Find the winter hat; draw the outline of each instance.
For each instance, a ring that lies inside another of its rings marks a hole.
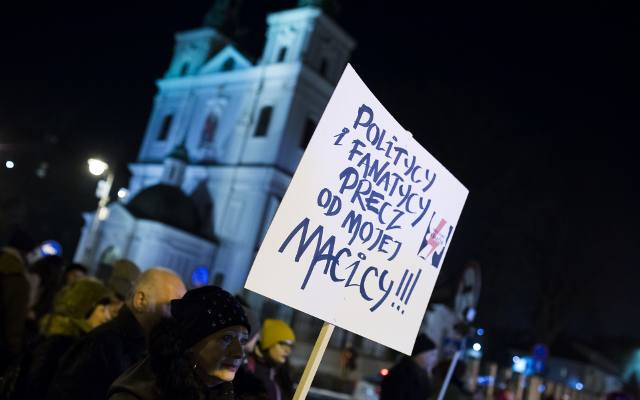
[[[435,349],[436,347],[435,343],[424,333],[421,333],[417,336],[412,353],[412,356],[415,356],[421,353],[429,351]]]
[[[263,323],[260,340],[261,349],[266,350],[281,341],[295,341],[295,334],[289,325],[285,322],[281,320],[271,319],[266,319]]]
[[[140,270],[136,264],[129,260],[123,259],[115,261],[112,265],[112,269],[111,274],[107,282],[107,287],[110,289],[122,300],[126,299],[133,287],[134,283],[138,278],[141,273]]]
[[[181,299],[171,300],[171,314],[181,327],[186,346],[191,347],[202,339],[220,330],[230,326],[239,325],[245,326],[251,332],[251,327],[239,301],[226,291],[216,286],[205,286],[190,290]]]
[[[110,299],[111,293],[101,282],[94,278],[82,278],[73,284],[65,287],[58,293],[54,301],[53,313],[77,319],[85,319],[92,310],[98,305],[101,300]]]

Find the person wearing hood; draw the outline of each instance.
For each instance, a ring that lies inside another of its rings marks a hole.
[[[144,271],[133,284],[133,288],[127,289],[127,279],[123,279],[120,296],[127,292],[125,304],[114,319],[96,329],[80,339],[61,359],[59,368],[52,382],[48,398],[52,400],[62,399],[67,400],[102,400],[106,398],[110,385],[126,370],[146,356],[148,337],[155,326],[164,318],[170,317],[170,301],[182,298],[186,291],[183,281],[174,271],[156,266]],[[129,271],[136,271],[131,267]],[[117,289],[117,285],[111,285]]]
[[[45,398],[52,379],[58,367],[59,361],[63,355],[73,344],[78,338],[110,320],[109,306],[112,296],[111,292],[98,280],[91,278],[84,278],[65,288],[56,296],[53,308],[53,312],[44,316],[39,323],[40,332],[42,339],[23,361],[21,385],[24,391],[23,399],[41,399]]]
[[[126,371],[114,382],[109,391],[108,400],[148,400],[171,399],[206,400],[226,400],[235,399],[232,381],[241,365],[245,354],[243,347],[249,339],[250,326],[244,311],[239,301],[226,291],[216,286],[205,286],[188,291],[182,299],[171,301],[171,318],[161,321],[152,331],[149,341],[149,355]]]

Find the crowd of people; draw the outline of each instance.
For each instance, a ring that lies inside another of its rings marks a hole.
[[[293,397],[293,387],[288,362],[296,336],[286,321],[272,319],[260,320],[242,299],[216,286],[204,286],[188,290],[181,278],[170,269],[155,267],[142,271],[129,260],[116,261],[98,278],[90,276],[87,268],[79,264],[66,265],[63,258],[51,254],[32,261],[28,254],[37,246],[26,233],[17,231],[0,250],[0,399],[140,399],[246,399],[281,400]]]

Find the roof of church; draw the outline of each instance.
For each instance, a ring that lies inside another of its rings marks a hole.
[[[158,184],[150,187],[143,190],[130,200],[126,207],[136,218],[147,219],[163,223],[190,233],[201,236],[202,232],[202,225],[195,202],[181,190],[177,187],[164,184]]]

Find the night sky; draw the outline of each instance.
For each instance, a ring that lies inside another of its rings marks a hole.
[[[350,62],[390,112],[471,191],[444,267],[478,259],[483,269],[483,289],[478,320],[490,328],[529,332],[534,342],[546,328],[563,335],[591,340],[599,336],[640,338],[640,320],[637,316],[639,226],[636,135],[640,132],[638,94],[640,89],[638,51],[640,19],[638,9],[618,8],[604,4],[543,7],[462,5],[447,9],[410,2],[344,1],[336,20],[359,42]],[[155,92],[154,81],[165,73],[172,53],[174,32],[198,27],[212,0],[180,2],[55,2],[43,7],[30,4],[3,15],[0,75],[0,220],[3,228],[14,221],[24,224],[40,239],[58,238],[71,258],[82,221],[79,213],[95,208],[95,179],[86,172],[85,159],[98,154],[117,168],[116,188],[128,185],[127,164],[136,158]],[[265,13],[290,7],[295,1],[246,1],[235,38],[246,53],[257,60],[264,41]],[[46,161],[46,177],[38,178],[34,171]],[[3,168],[7,158],[17,162],[14,170]]]

